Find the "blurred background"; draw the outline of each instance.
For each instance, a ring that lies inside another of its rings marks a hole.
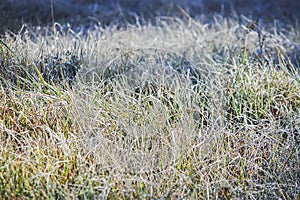
[[[300,0],[278,0],[274,1],[264,0],[150,0],[59,0],[0,0],[0,34],[3,34],[6,29],[16,33],[24,23],[30,26],[43,26],[53,24],[53,22],[63,23],[68,23],[74,27],[83,26],[88,27],[95,23],[100,24],[104,26],[112,24],[117,24],[121,26],[124,23],[136,23],[137,19],[141,23],[155,22],[155,16],[178,16],[183,15],[182,9],[186,11],[188,14],[205,22],[209,22],[214,14],[218,14],[227,17],[233,17],[238,19],[242,14],[254,20],[259,20],[264,23],[268,23],[272,24],[275,20],[279,20],[285,23],[297,23],[300,18]]]

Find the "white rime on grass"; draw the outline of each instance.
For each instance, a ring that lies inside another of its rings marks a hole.
[[[246,30],[236,21],[215,16],[213,24],[204,24],[189,17],[185,19],[163,17],[157,18],[156,25],[116,27],[97,28],[82,35],[69,29],[52,33],[52,29],[43,28],[39,31],[33,31],[27,27],[19,34],[3,38],[4,47],[0,48],[1,59],[0,94],[0,159],[0,194],[3,198],[120,199],[255,199],[259,198],[274,199],[299,199],[299,149],[300,105],[299,52],[295,51],[299,42],[299,32],[292,28],[289,32],[280,33],[260,26],[260,31]],[[67,74],[64,69],[71,65],[76,65],[76,79],[71,82],[65,81]],[[57,70],[52,78],[45,79],[45,69]],[[259,33],[265,36],[263,44],[259,40]],[[62,27],[57,23],[56,28]]]

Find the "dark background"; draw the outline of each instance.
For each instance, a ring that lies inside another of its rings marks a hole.
[[[138,16],[143,16],[141,22],[146,23],[150,21],[155,22],[155,16],[179,16],[184,14],[180,10],[181,7],[192,16],[205,22],[209,22],[214,14],[219,14],[225,17],[232,17],[239,18],[242,14],[254,20],[258,19],[262,22],[268,24],[272,24],[276,18],[284,23],[296,23],[300,18],[300,0],[278,0],[274,1],[264,0],[150,0],[58,0],[0,0],[0,33],[4,33],[5,29],[16,33],[24,23],[30,26],[43,26],[52,24],[54,22],[65,23],[69,23],[74,27],[83,25],[87,27],[96,22],[104,26],[111,24],[119,24],[121,27],[123,23],[135,23]]]

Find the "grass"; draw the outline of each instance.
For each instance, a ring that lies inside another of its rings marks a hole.
[[[0,58],[1,67],[0,86],[0,136],[1,140],[0,196],[6,199],[203,199],[217,198],[222,199],[296,199],[300,197],[299,144],[300,102],[299,53],[295,50],[299,41],[299,32],[292,28],[283,35],[276,30],[244,30],[235,20],[216,17],[212,24],[204,24],[189,17],[185,19],[161,17],[157,19],[157,25],[129,26],[119,29],[113,26],[87,31],[86,35],[81,36],[69,29],[52,32],[52,29],[43,28],[38,32],[26,27],[22,34],[7,36],[1,39]],[[264,36],[263,42],[258,35]]]

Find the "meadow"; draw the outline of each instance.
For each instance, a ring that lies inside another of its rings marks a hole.
[[[299,131],[300,127],[300,41],[299,24],[281,26],[279,22],[266,26],[256,23],[245,17],[240,20],[214,15],[210,23],[203,23],[183,12],[184,17],[155,17],[155,23],[126,25],[121,28],[115,25],[94,27],[83,32],[77,31],[66,25],[56,23],[51,26],[34,28],[24,25],[18,33],[9,32],[3,35],[0,44],[0,195],[3,199],[300,199]]]

